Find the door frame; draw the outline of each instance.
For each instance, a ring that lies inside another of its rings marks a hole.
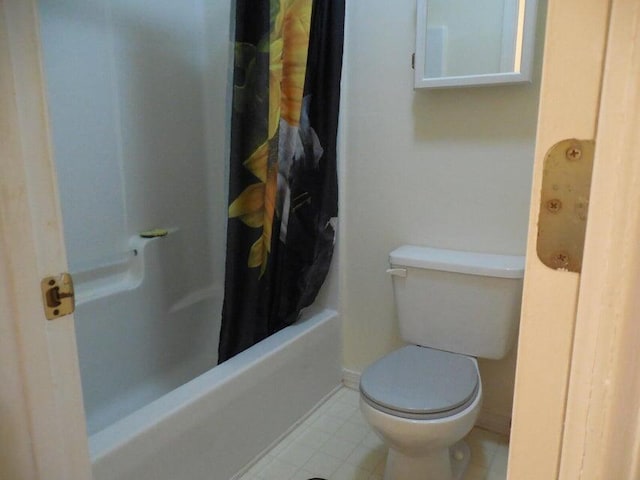
[[[531,204],[525,281],[508,479],[639,479],[640,429],[638,423],[640,400],[640,384],[635,367],[640,359],[640,301],[640,215],[635,207],[640,204],[640,45],[640,4],[632,0],[569,0],[555,2],[551,0],[549,9]],[[565,138],[595,139],[596,147],[582,270],[580,274],[553,270],[543,265],[536,255],[537,227],[543,164],[546,153],[553,144]]]
[[[580,286],[571,364],[559,478],[574,479],[640,479],[640,378],[637,373],[637,366],[640,362],[640,183],[640,2],[614,0],[611,7],[606,59],[598,120],[591,200],[585,245],[585,256]]]
[[[533,172],[525,271],[509,457],[509,478],[521,480],[549,480],[558,478],[565,410],[580,278],[578,273],[553,270],[542,263],[537,255],[538,219],[540,207],[543,166],[547,152],[559,141],[565,139],[595,139],[598,119],[598,110],[606,48],[610,0],[548,0],[543,65]]]

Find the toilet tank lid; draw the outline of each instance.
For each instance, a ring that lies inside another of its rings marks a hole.
[[[402,266],[458,273],[505,278],[524,278],[525,256],[516,256],[451,250],[421,246],[406,245],[393,250],[390,254],[390,263],[395,266]]]

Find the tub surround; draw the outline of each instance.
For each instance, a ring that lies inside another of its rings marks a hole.
[[[49,116],[69,264],[76,285],[78,302],[75,318],[84,401],[90,435],[216,365],[224,266],[224,230],[226,211],[224,163],[228,120],[227,85],[229,67],[231,2],[120,0],[37,2]],[[157,227],[168,231],[166,238],[140,239],[139,233]]]

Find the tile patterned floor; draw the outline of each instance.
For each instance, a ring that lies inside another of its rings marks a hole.
[[[370,429],[360,414],[358,403],[359,393],[347,388],[341,388],[308,418],[248,470],[240,479],[245,480],[307,480],[316,476],[331,480],[382,480],[386,457],[386,450],[383,444]],[[508,449],[508,438],[476,428],[466,437],[472,452],[470,467],[463,480],[505,480]]]

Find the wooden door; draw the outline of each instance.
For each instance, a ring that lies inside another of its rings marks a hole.
[[[0,6],[0,355],[0,478],[34,480],[89,480],[91,476],[73,321],[73,315],[50,321],[45,318],[39,282],[43,277],[65,272],[67,268],[54,168],[52,162],[43,83],[35,3],[30,0],[1,0]]]

